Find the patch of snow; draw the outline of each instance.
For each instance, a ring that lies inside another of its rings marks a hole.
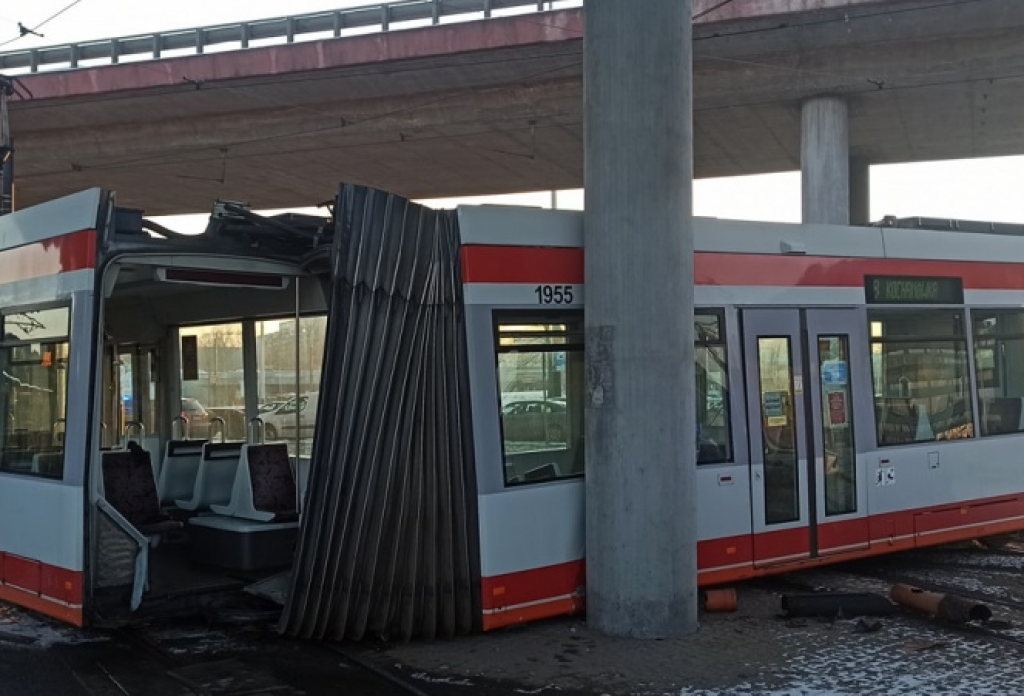
[[[1011,646],[1004,646],[936,629],[887,622],[884,636],[847,632],[822,638],[819,631],[810,630],[802,636],[795,631],[779,639],[794,646],[787,654],[785,662],[772,673],[762,674],[759,679],[742,683],[724,690],[705,690],[685,688],[676,693],[680,696],[831,696],[928,696],[955,693],[969,693],[973,696],[1000,696],[1011,693],[1024,693],[1024,675],[1006,667],[1016,663],[1019,653]]]
[[[439,677],[433,676],[425,672],[415,672],[410,674],[412,678],[429,683],[437,684],[439,683],[460,686],[474,686],[474,683],[468,679],[452,677]]]
[[[0,604],[0,643],[4,648],[20,646],[29,649],[45,649],[57,644],[80,644],[107,641],[109,637],[80,628],[41,617],[7,604]],[[4,640],[5,635],[9,640]]]

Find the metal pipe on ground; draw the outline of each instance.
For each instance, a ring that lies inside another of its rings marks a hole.
[[[992,616],[992,612],[987,606],[955,595],[927,591],[917,587],[905,584],[894,584],[891,590],[891,597],[897,603],[954,623],[964,623],[970,621],[988,621]]]
[[[782,608],[788,617],[808,617],[812,616],[829,617],[842,616],[847,618],[857,616],[885,616],[894,612],[894,605],[881,594],[865,593],[821,592],[783,595],[781,602]]]

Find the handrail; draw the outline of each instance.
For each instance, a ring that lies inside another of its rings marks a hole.
[[[226,442],[226,423],[224,418],[216,416],[209,419],[208,424],[208,436],[210,441],[213,442],[214,436],[217,432],[219,432],[221,437],[221,443]],[[220,426],[219,431],[215,431],[214,425],[219,422]]]
[[[265,443],[265,425],[264,421],[261,417],[257,416],[249,419],[247,438],[248,444],[261,445]]]
[[[412,27],[397,25],[414,22],[416,27],[441,24],[443,19],[465,17],[464,21],[493,18],[495,11],[533,6],[539,12],[565,6],[582,6],[582,0],[399,0],[394,2],[381,2],[358,7],[234,23],[88,41],[0,53],[0,71],[25,70],[36,73],[44,66],[60,69],[77,69],[82,61],[98,61],[113,65],[128,56],[146,56],[153,60],[162,58],[165,51],[187,51],[175,55],[201,55],[210,47],[234,43],[237,50],[250,48],[252,42],[278,39],[274,43],[290,44],[314,34],[316,38],[337,38],[354,34],[372,33],[374,26],[381,33]]]

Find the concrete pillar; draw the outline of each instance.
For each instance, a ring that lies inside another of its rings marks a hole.
[[[695,437],[693,323],[691,0],[587,0],[585,7],[585,231],[587,403],[586,424],[587,623],[603,633],[640,638],[674,637],[697,629],[695,518]]]
[[[846,225],[850,222],[849,147],[847,105],[842,99],[829,97],[812,98],[803,104],[802,115],[801,152],[803,222]]]
[[[849,162],[849,221],[851,225],[870,225],[870,167],[868,161],[861,157],[850,157]]]

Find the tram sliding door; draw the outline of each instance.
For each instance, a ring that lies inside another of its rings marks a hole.
[[[854,310],[757,309],[743,311],[744,353],[748,389],[747,412],[750,438],[754,565],[761,566],[794,562],[827,554],[868,546],[865,494],[855,438],[854,413],[865,408],[866,385],[857,384],[851,367],[851,351],[866,346],[864,319]],[[866,365],[859,368],[866,375]]]

